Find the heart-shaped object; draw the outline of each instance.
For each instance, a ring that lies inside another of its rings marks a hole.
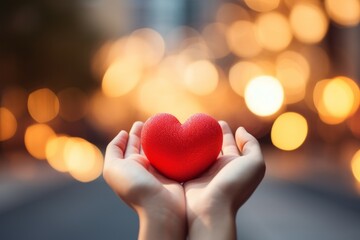
[[[164,113],[160,113],[148,119],[143,126],[141,140],[142,147],[145,154],[152,165],[161,173],[168,178],[181,182],[185,182],[198,176],[211,166],[217,158],[221,150],[223,138],[222,130],[219,124],[215,119],[208,115],[200,113],[193,115],[182,125],[177,118],[170,114]]]

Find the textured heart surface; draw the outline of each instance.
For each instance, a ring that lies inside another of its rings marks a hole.
[[[184,182],[195,178],[205,171],[217,158],[221,150],[223,138],[222,130],[219,124],[215,119],[208,115],[200,113],[193,115],[182,125],[177,118],[170,114],[164,113],[160,113],[148,119],[143,126],[141,140],[142,147],[145,154],[150,162],[160,173],[169,178],[180,182]]]

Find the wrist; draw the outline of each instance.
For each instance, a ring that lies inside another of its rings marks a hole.
[[[186,221],[185,217],[183,213],[177,213],[170,209],[163,206],[162,207],[158,207],[142,208],[136,209],[139,219],[139,240],[165,239],[184,240],[186,237]]]
[[[206,206],[208,204],[204,204],[205,207],[200,211],[195,213],[188,209],[188,223],[189,239],[206,239],[210,240],[214,239],[219,240],[225,239],[227,240],[236,239],[236,212],[231,206],[231,204],[228,204],[219,202],[215,205],[210,204]]]

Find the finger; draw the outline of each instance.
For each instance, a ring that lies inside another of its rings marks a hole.
[[[145,154],[143,150],[143,148],[144,147],[140,146],[140,155],[145,156]]]
[[[138,121],[134,123],[129,133],[129,139],[127,143],[125,154],[125,158],[131,155],[132,154],[140,154],[141,137],[141,133],[143,125],[143,123],[139,121]]]
[[[116,159],[122,159],[124,156],[124,154],[126,146],[128,139],[128,134],[127,132],[122,130],[118,134],[108,145],[106,149],[105,160],[105,164],[110,161],[112,161]]]
[[[260,146],[256,138],[247,132],[243,127],[239,127],[236,132],[236,141],[241,153],[245,156],[246,155],[252,156],[258,158],[262,158],[262,155]]]
[[[229,126],[225,121],[219,121],[219,123],[222,129],[223,134],[223,138],[222,151],[223,155],[238,155],[240,154],[238,148],[236,144],[235,139],[230,127]]]

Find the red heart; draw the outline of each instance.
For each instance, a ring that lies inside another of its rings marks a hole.
[[[161,173],[165,176],[179,182],[185,182],[198,176],[208,168],[217,158],[221,150],[223,138],[222,130],[218,122],[213,118],[205,114],[200,113],[193,115],[182,125],[177,118],[170,114],[164,113],[160,113],[148,119],[144,124],[141,138],[143,151],[152,165]]]

